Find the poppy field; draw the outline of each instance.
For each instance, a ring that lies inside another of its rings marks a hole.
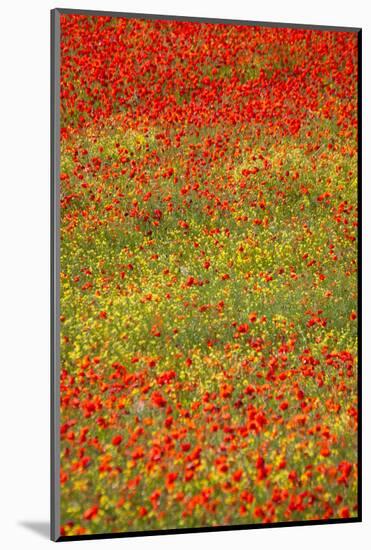
[[[106,533],[355,518],[358,514],[357,436],[358,432],[357,183],[357,33],[240,25],[63,14],[61,18],[60,159],[60,450],[61,534],[67,536]]]

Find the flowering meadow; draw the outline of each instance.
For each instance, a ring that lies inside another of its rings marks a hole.
[[[60,440],[61,535],[89,534],[355,518],[357,511],[357,272],[357,33],[178,21],[162,21],[61,14],[61,158],[60,167],[61,299]]]

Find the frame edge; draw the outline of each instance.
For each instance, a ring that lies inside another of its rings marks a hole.
[[[60,15],[60,9],[53,9],[50,13],[51,18],[50,25],[50,70],[51,78],[50,101],[50,159],[51,163],[50,170],[50,220],[51,238],[50,242],[51,272],[51,282],[50,286],[51,294],[51,321],[50,325],[51,333],[51,349],[50,380],[51,384],[50,439],[51,464],[50,471],[51,482],[50,507],[50,539],[57,542],[60,538],[60,499],[59,476],[60,457],[59,432],[59,401],[60,397],[59,370],[59,276],[59,191],[60,141]]]

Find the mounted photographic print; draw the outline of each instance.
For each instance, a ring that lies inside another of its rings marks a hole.
[[[57,9],[52,11],[52,539],[60,540],[361,521],[360,451],[360,235],[358,215],[360,203],[361,29]]]

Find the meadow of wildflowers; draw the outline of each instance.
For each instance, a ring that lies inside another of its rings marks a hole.
[[[358,517],[357,470],[357,234],[357,33],[176,21],[163,21],[62,14],[61,19],[61,126],[60,205],[61,261],[60,288],[61,364],[60,369],[61,535],[72,535],[352,518]]]

